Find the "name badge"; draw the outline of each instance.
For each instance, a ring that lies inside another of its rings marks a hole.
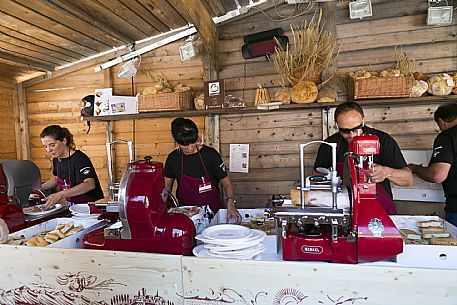
[[[199,193],[202,193],[207,192],[212,190],[212,188],[211,183],[203,183],[199,185]]]

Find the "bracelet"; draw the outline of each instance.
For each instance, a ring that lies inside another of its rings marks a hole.
[[[236,201],[233,197],[229,197],[228,196],[227,201],[231,199],[233,200],[233,203],[236,203]]]

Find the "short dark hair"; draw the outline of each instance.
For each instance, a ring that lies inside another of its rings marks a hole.
[[[362,108],[358,103],[351,101],[347,102],[345,102],[337,106],[336,110],[335,108],[334,118],[335,122],[336,122],[339,115],[353,110],[356,111],[364,118],[364,113]]]
[[[438,107],[434,114],[434,119],[436,123],[438,123],[438,119],[441,119],[446,122],[449,123],[457,119],[457,104],[455,103],[451,103],[443,105],[442,105]]]
[[[71,149],[75,149],[76,147],[75,142],[74,144],[73,136],[69,130],[68,128],[62,127],[59,125],[50,125],[43,129],[41,133],[40,134],[40,138],[43,138],[47,136],[51,137],[56,140],[63,141],[63,139],[67,139],[67,143],[66,145]]]
[[[175,141],[182,146],[186,146],[197,142],[198,136],[198,129],[196,125],[192,120],[180,117],[173,120],[171,124],[171,129],[172,135]]]

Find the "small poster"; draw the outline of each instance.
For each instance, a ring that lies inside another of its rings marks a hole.
[[[223,105],[224,100],[225,96],[225,89],[224,80],[215,80],[211,81],[205,81],[204,84],[204,99],[206,108],[215,108],[222,107]]]
[[[247,173],[249,172],[249,144],[230,144],[230,172],[234,172]]]

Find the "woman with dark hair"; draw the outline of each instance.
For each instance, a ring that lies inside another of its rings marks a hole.
[[[180,205],[197,205],[201,206],[208,205],[215,214],[223,205],[221,201],[219,186],[219,182],[222,184],[227,202],[227,219],[232,218],[237,222],[241,222],[241,217],[236,207],[235,194],[234,189],[225,166],[219,153],[213,148],[197,143],[198,137],[198,129],[196,125],[192,120],[183,118],[176,118],[171,124],[171,130],[173,137],[177,144],[177,149],[170,153],[167,158],[164,169],[165,185],[168,191],[171,192],[173,187],[174,181],[177,180],[178,186],[176,194]]]
[[[92,163],[87,155],[76,149],[73,136],[67,128],[56,125],[51,125],[42,130],[40,135],[41,141],[47,153],[52,156],[53,173],[54,177],[42,184],[42,190],[58,187],[58,191],[50,195],[45,198],[45,209],[52,209],[61,199],[66,198],[69,203],[82,203],[93,202],[104,197],[99,181]]]

